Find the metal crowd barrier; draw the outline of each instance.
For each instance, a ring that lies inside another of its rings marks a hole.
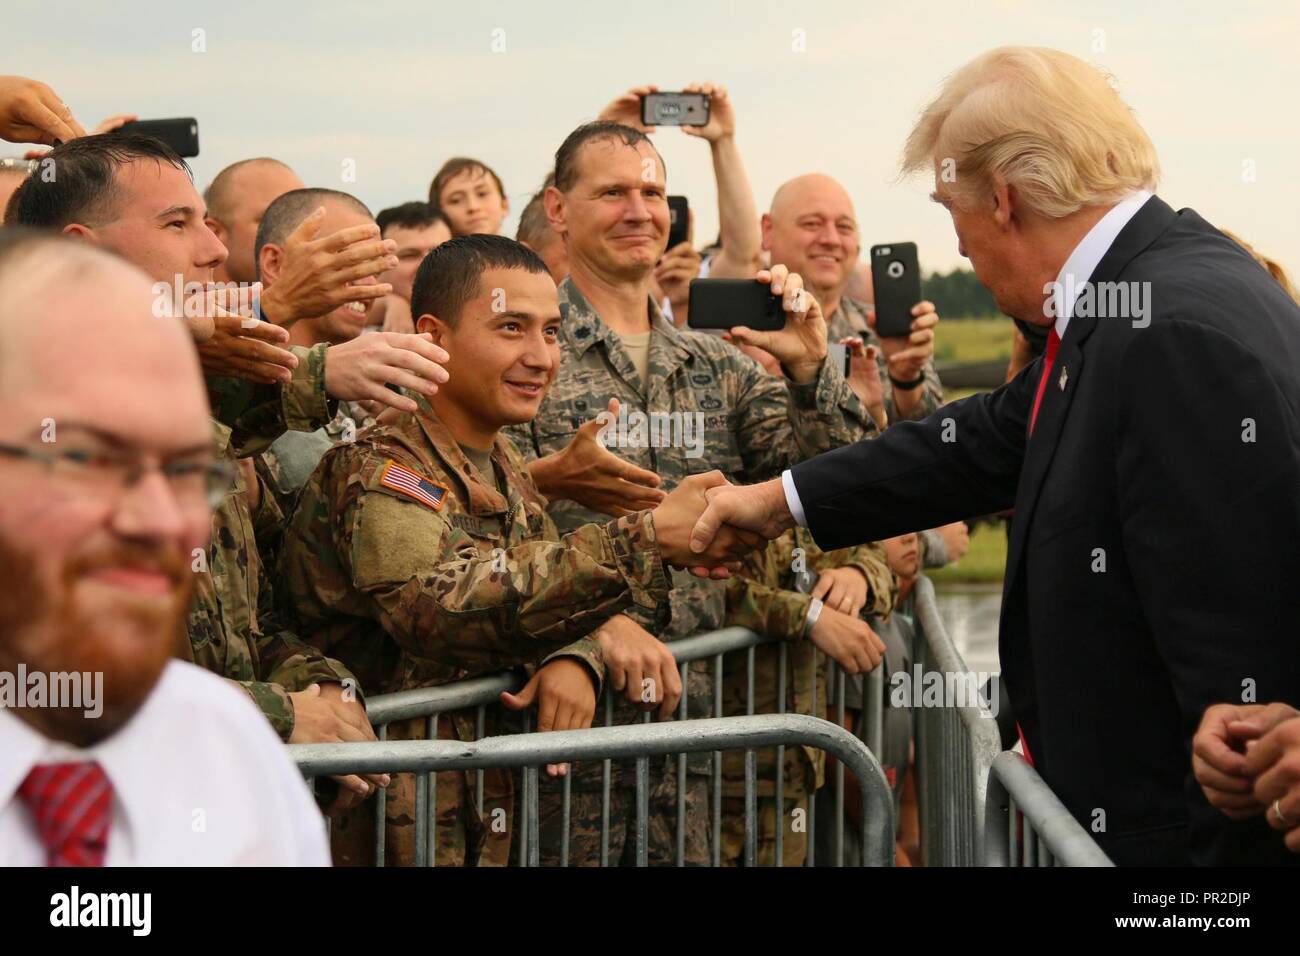
[[[986,795],[1001,745],[995,719],[975,694],[970,700],[913,708],[916,782],[922,857],[925,866],[976,866],[989,859]],[[612,731],[611,741],[634,730],[701,724],[701,719],[688,719],[688,664],[712,658],[712,721],[723,717],[723,654],[747,653],[747,715],[754,715],[754,651],[759,645],[777,643],[777,716],[785,714],[789,643],[741,628],[724,628],[671,643],[683,689],[676,722],[654,725],[646,712],[638,725],[613,727],[615,692],[604,693],[604,728]],[[368,700],[368,714],[382,743],[390,722],[424,717],[428,739],[436,738],[438,715],[474,708],[477,733],[475,742],[443,741],[447,746],[480,748],[507,737],[484,738],[487,707],[497,705],[501,691],[515,692],[524,685],[523,671],[516,670],[441,686],[375,696]],[[938,609],[932,583],[922,575],[915,586],[916,636],[913,665],[923,674],[934,673],[966,679],[970,672],[948,633]],[[645,818],[650,755],[677,755],[677,858],[680,866],[684,852],[687,753],[707,751],[707,747],[633,751],[602,750],[601,860],[608,864],[612,759],[636,756],[637,818]],[[752,742],[744,748],[746,830],[743,859],[747,866],[755,862],[756,757],[754,748],[775,745],[774,804],[777,813],[784,807],[784,754],[789,741],[775,738],[768,744]],[[879,764],[884,718],[883,666],[863,680],[863,713],[855,732]],[[844,727],[846,675],[831,662],[827,687],[838,707],[817,700],[817,678],[823,656],[816,654],[808,717],[825,716]],[[713,866],[720,864],[723,786],[721,748],[715,748],[711,768],[711,849]],[[511,738],[511,747],[531,747],[532,763],[562,762],[583,757],[551,756],[558,733]],[[844,765],[839,764],[827,785],[834,787],[836,864],[841,863],[844,843]],[[374,804],[375,860],[383,866],[387,794],[380,790]],[[816,865],[816,800],[809,793],[806,866]],[[474,798],[480,815],[483,808],[484,768],[506,765],[478,761],[461,768],[477,771]],[[426,819],[417,813],[417,863],[434,863],[424,849]],[[431,793],[427,774],[417,778],[417,807],[425,806]],[[782,865],[784,825],[774,831],[776,865]],[[567,836],[570,779],[566,775],[561,784]],[[524,798],[536,798],[536,774],[523,778]],[[525,732],[532,729],[528,712],[523,715]],[[645,863],[644,845],[638,847],[638,862]],[[1068,864],[1077,856],[1056,856]],[[390,744],[405,747],[420,740]]]
[[[367,712],[381,742],[385,740],[387,724],[400,720],[425,718],[427,739],[435,739],[438,715],[474,707],[476,738],[484,738],[487,706],[497,705],[501,691],[515,692],[525,683],[521,669],[445,685],[374,696],[367,701]],[[678,706],[677,721],[687,721],[689,703],[687,665],[697,660],[713,659],[713,716],[723,718],[723,654],[744,651],[747,655],[747,715],[754,715],[754,649],[763,644],[777,644],[777,686],[778,714],[785,713],[789,643],[734,626],[671,642],[684,692]],[[880,755],[883,696],[882,668],[877,668],[865,681],[866,713],[856,732],[874,755]],[[722,763],[720,750],[713,754],[711,800],[711,848],[713,865],[720,865],[722,821]],[[611,758],[605,757],[602,772],[601,857],[607,860],[610,822]],[[677,753],[677,808],[678,858],[684,855],[686,752]],[[837,766],[834,777],[836,817],[834,822],[836,863],[841,862],[843,849],[844,767]],[[375,861],[383,866],[386,795],[382,790],[375,796]],[[755,807],[756,762],[753,748],[748,748],[745,757],[745,803],[747,811]],[[785,743],[776,741],[774,808],[783,808]],[[829,685],[837,691],[839,725],[844,726],[844,673],[832,664]],[[806,865],[815,865],[816,809],[810,793],[808,813],[808,847]],[[809,695],[811,716],[820,716],[816,679],[823,657],[818,653],[811,671],[813,682]],[[481,815],[483,806],[483,767],[475,767],[475,806]],[[649,754],[639,757],[635,770],[639,788],[649,780]],[[746,865],[753,865],[757,849],[754,833],[748,830],[743,851]],[[615,692],[604,693],[604,727],[613,726]],[[784,826],[776,826],[774,833],[776,865],[783,862]],[[564,806],[568,808],[569,777],[562,780]],[[417,801],[425,791],[425,784],[417,780]],[[649,726],[651,715],[645,712],[640,719]],[[525,730],[531,729],[529,713],[525,713]],[[645,802],[639,794],[638,809]]]
[[[984,864],[989,866],[1036,867],[1067,866],[1114,866],[1109,858],[1021,755],[1008,750],[994,760],[989,778],[985,821]]]
[[[922,859],[925,866],[977,866],[984,858],[983,847],[986,789],[991,767],[1001,750],[1001,741],[994,716],[977,699],[960,705],[915,708],[915,762]],[[937,672],[962,678],[970,672],[947,631],[935,599],[933,583],[922,575],[914,585],[917,632],[915,659],[922,673]]]
[[[369,743],[289,745],[289,752],[308,781],[319,775],[414,772],[419,775],[416,808],[418,862],[429,866],[434,862],[437,772],[519,767],[522,771],[521,819],[517,822],[519,865],[538,866],[540,847],[538,831],[538,768],[549,763],[691,753],[782,746],[813,746],[835,756],[841,768],[847,766],[857,779],[862,797],[861,840],[863,865],[890,866],[894,860],[894,819],[892,793],[878,762],[862,742],[846,730],[819,718],[791,714],[719,718],[532,734],[503,735],[474,741],[426,740]],[[637,773],[636,857],[638,866],[646,866],[648,817],[644,775]],[[752,847],[757,827],[750,790],[746,798],[745,842]],[[564,804],[567,813],[569,794],[565,777]],[[679,826],[682,794],[679,777]]]

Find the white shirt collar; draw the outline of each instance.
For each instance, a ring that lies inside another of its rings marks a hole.
[[[128,832],[115,834],[115,839],[130,842],[140,827],[148,826],[151,809],[150,787],[149,745],[141,746],[141,737],[149,735],[148,727],[162,715],[153,714],[159,694],[151,692],[134,715],[114,733],[87,748],[79,748],[67,743],[49,739],[17,716],[0,707],[0,809],[17,796],[17,791],[33,767],[40,764],[92,761],[98,763],[113,786],[115,800],[120,806]],[[170,660],[160,675],[154,690],[172,675],[176,662]]]
[[[1058,337],[1063,340],[1077,297],[1119,234],[1152,195],[1148,190],[1140,190],[1129,195],[1114,206],[1095,224],[1074,249],[1063,265],[1057,277],[1052,293],[1056,318],[1055,327]]]

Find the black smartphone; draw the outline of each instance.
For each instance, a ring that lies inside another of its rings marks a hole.
[[[911,310],[921,299],[921,281],[915,242],[873,245],[870,250],[875,303],[876,333],[882,337],[897,337],[910,335],[912,321]]]
[[[695,329],[708,330],[719,329],[728,330],[737,326],[745,326],[754,330],[775,331],[784,327],[786,319],[782,304],[782,297],[771,293],[768,284],[756,280],[734,279],[693,279],[689,287],[688,326]]]
[[[689,226],[689,208],[687,198],[683,196],[668,195],[667,202],[669,209],[670,225],[667,248],[670,249],[683,242],[687,241]]]
[[[143,120],[126,123],[120,129],[124,132],[128,132],[152,136],[170,147],[184,159],[199,156],[198,124],[196,118],[174,118],[171,119]]]
[[[704,93],[657,92],[641,96],[641,120],[644,125],[653,126],[705,126],[710,120],[710,97]]]

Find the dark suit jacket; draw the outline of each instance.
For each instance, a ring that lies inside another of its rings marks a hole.
[[[1028,419],[1043,360],[1037,360],[1003,388],[945,406],[924,422],[894,424],[880,438],[847,446],[794,467],[793,478],[815,540],[826,550],[1015,506],[1000,625],[1000,656],[1004,680],[1037,769],[1074,815],[1091,830],[1098,809],[1106,815],[1098,841],[1118,864],[1296,863],[1262,817],[1236,824],[1209,806],[1191,776],[1190,741],[1205,709],[1215,702],[1241,702],[1246,687],[1257,702],[1285,701],[1300,706],[1300,309],[1242,249],[1188,209],[1177,213],[1154,197],[1132,218],[1099,264],[1092,281],[1149,283],[1151,319],[1144,329],[1124,317],[1072,317],[1044,395],[1034,436],[1027,439]]]

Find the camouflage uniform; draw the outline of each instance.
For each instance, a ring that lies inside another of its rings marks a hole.
[[[561,538],[510,440],[499,436],[491,453],[496,475],[481,476],[421,396],[420,411],[370,429],[330,450],[302,491],[285,532],[281,563],[284,594],[296,619],[322,649],[348,659],[366,685],[388,691],[434,686],[526,663],[575,656],[589,667],[599,689],[605,671],[597,642],[586,636],[612,615],[635,605],[653,618],[666,616],[669,577],[661,560],[649,511],[579,528]],[[506,863],[510,834],[489,825],[498,809],[510,810],[511,781],[504,771],[486,772],[484,815],[476,814],[471,797],[474,774],[439,774],[438,864]],[[414,861],[414,782],[402,774],[388,795],[387,859],[398,865]],[[364,862],[372,836],[370,811],[336,826],[336,852],[347,862]],[[475,740],[474,710],[443,715],[439,736]],[[389,725],[388,739],[423,737],[424,719]]]
[[[583,423],[604,411],[610,398],[617,397],[623,409],[647,414],[680,413],[699,417],[703,425],[703,454],[694,458],[686,447],[644,445],[617,449],[620,457],[660,475],[665,491],[674,488],[685,476],[719,469],[730,481],[747,483],[768,479],[799,460],[875,433],[874,424],[833,363],[826,363],[813,383],[796,384],[768,375],[759,364],[716,336],[675,328],[663,316],[657,304],[647,298],[652,327],[647,382],[642,382],[619,336],[606,326],[569,278],[560,284],[562,365],[533,422],[509,430],[526,459],[564,450]],[[628,612],[642,627],[668,641],[720,627],[725,616],[725,582],[698,579],[684,572],[674,572],[670,623],[660,630],[644,613]],[[575,767],[572,787],[574,845],[600,827],[601,764]],[[692,821],[687,853],[690,863],[708,862],[707,829],[704,822],[708,779],[698,775],[687,784],[688,820]],[[707,661],[689,666],[687,688],[692,716],[711,715],[712,688]],[[548,510],[562,531],[602,517],[569,500],[552,501]],[[613,762],[612,786],[633,786],[633,761]],[[554,814],[560,798],[557,786],[543,779],[543,820]],[[615,708],[615,724],[633,723],[641,714],[620,696]],[[654,788],[674,788],[676,759],[668,757]],[[692,774],[708,774],[709,756],[699,754],[690,761]],[[611,830],[632,826],[632,821],[617,818],[611,807]],[[652,847],[651,855],[670,859],[673,851]],[[675,830],[675,810],[670,826],[652,828],[671,835]],[[576,856],[571,849],[570,862],[599,862]],[[556,854],[543,840],[543,856]]]
[[[267,449],[256,456],[255,466],[264,488],[262,510],[273,510],[279,517],[275,520],[259,521],[256,526],[258,545],[265,566],[274,568],[277,562],[284,517],[291,513],[298,493],[305,484],[323,456],[336,443],[341,441],[352,442],[359,431],[375,423],[375,419],[356,402],[339,401],[337,413],[325,426],[309,432],[292,430],[280,435]]]
[[[276,615],[269,581],[258,552],[255,528],[275,525],[281,517],[272,497],[264,492],[256,515],[250,512],[243,472],[213,514],[211,541],[202,562],[194,560],[195,590],[187,620],[188,641],[180,656],[242,685],[285,741],[292,735],[294,716],[289,694],[319,683],[339,682],[359,692],[354,675],[338,661],[326,657],[283,627]],[[324,348],[298,351],[300,363],[292,382],[282,387],[255,387],[230,379],[213,379],[209,384],[215,407],[230,423],[212,422],[217,455],[234,463],[236,435],[246,448],[268,440],[266,432],[285,427],[316,427],[329,408],[323,387]]]
[[[889,378],[887,362],[879,336],[867,323],[867,306],[846,296],[841,298],[840,303],[836,310],[827,320],[829,341],[833,343],[845,337],[855,336],[862,338],[864,345],[874,345],[877,350],[877,360],[880,370],[884,406],[890,424],[900,420],[897,414],[893,396],[894,388]],[[920,401],[906,419],[917,421],[925,418],[944,404],[942,386],[932,359],[925,363],[923,373],[925,380]]]
[[[778,702],[779,646],[768,644],[754,649],[754,688],[753,713],[800,713],[826,717],[827,692],[824,668],[817,665],[818,651],[802,634],[812,597],[795,589],[799,572],[805,568],[814,573],[840,567],[855,567],[863,573],[869,586],[865,613],[887,614],[892,606],[895,584],[882,547],[875,543],[829,552],[820,551],[807,530],[797,527],[747,559],[742,575],[727,582],[727,625],[744,627],[788,641],[784,700]],[[824,755],[819,749],[787,746],[784,755],[783,866],[803,866],[807,848],[807,832],[790,829],[791,811],[802,808],[806,822],[809,796],[823,785]],[[744,858],[744,751],[727,751],[723,758],[723,821],[721,859],[724,865],[738,865]],[[755,750],[758,836],[756,863],[761,866],[774,865],[776,748]],[[724,656],[724,714],[732,716],[747,714],[748,664],[744,653]],[[816,707],[813,711],[814,679]]]

